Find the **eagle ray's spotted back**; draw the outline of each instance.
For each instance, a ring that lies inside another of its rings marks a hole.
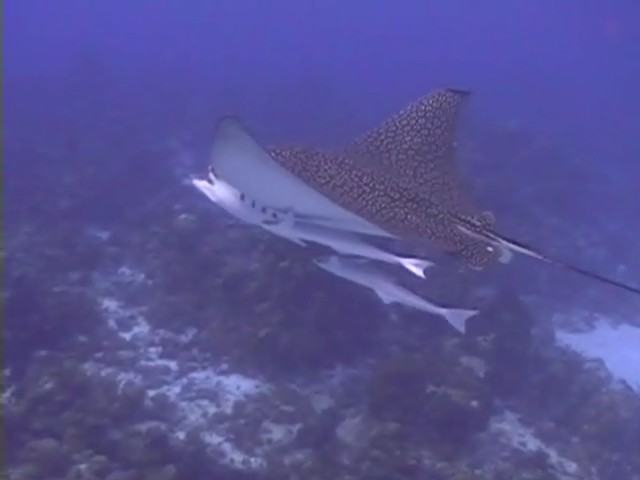
[[[345,148],[342,153],[364,165],[368,165],[380,169],[444,208],[456,213],[481,229],[493,227],[494,217],[488,212],[478,213],[465,193],[455,161],[454,155],[457,124],[460,109],[469,94],[466,90],[440,89],[423,96],[383,122],[379,127],[369,131]]]
[[[442,246],[447,251],[460,253],[469,265],[479,268],[496,259],[497,252],[490,244],[481,242],[462,232],[448,210],[433,199],[407,187],[403,182],[381,170],[363,165],[348,156],[305,147],[287,147],[285,148],[269,148],[268,151],[272,158],[310,187],[319,192],[337,204],[388,232],[401,238],[421,241],[430,240]]]

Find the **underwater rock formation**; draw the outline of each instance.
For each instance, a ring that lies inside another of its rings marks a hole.
[[[411,436],[429,442],[436,449],[460,449],[471,437],[474,433],[481,431],[486,427],[493,412],[493,397],[491,392],[474,371],[466,367],[443,347],[440,351],[431,351],[427,354],[419,355],[401,355],[390,359],[381,365],[375,372],[370,385],[369,411],[373,417],[383,422],[391,422],[397,424]]]
[[[558,350],[553,355],[547,356],[536,367],[535,374],[529,377],[529,381],[523,393],[524,404],[534,417],[544,417],[562,431],[571,433],[579,445],[582,457],[592,463],[599,479],[637,478],[640,474],[640,459],[636,454],[640,439],[640,396],[626,385],[613,382],[610,375],[600,362],[588,361],[573,352]]]

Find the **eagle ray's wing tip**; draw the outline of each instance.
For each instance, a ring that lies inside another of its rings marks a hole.
[[[471,95],[471,90],[462,88],[452,87],[448,87],[444,89],[449,92],[453,93],[457,95],[466,97]]]

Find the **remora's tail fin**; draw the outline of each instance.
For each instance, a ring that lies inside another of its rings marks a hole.
[[[419,277],[424,279],[425,275],[424,271],[428,268],[434,265],[434,263],[427,260],[416,258],[409,258],[403,257],[400,262],[403,267],[415,275]]]
[[[577,274],[627,291],[635,294],[640,295],[640,287],[634,286],[605,276],[587,269],[572,264],[563,260],[555,258],[544,253],[535,248],[501,234],[492,231],[474,232],[472,233],[481,237],[492,243],[509,248],[511,250],[533,258],[551,265],[559,267]],[[466,227],[462,226],[465,231],[470,232]]]
[[[448,322],[458,331],[463,334],[466,332],[466,326],[467,320],[477,314],[479,310],[455,309],[447,309],[444,315]]]

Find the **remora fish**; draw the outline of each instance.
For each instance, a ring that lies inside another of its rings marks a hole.
[[[434,265],[432,262],[423,259],[398,256],[380,249],[360,240],[355,234],[303,221],[294,220],[293,223],[280,224],[269,227],[270,231],[298,243],[308,241],[324,245],[339,253],[361,257],[393,264],[398,264],[413,274],[425,279],[424,269]]]
[[[297,218],[332,228],[365,234],[426,242],[435,242],[446,250],[460,255],[472,266],[482,266],[488,263],[487,257],[497,258],[501,252],[493,243],[470,236],[460,229],[448,210],[434,199],[413,190],[392,176],[378,169],[369,167],[348,157],[304,147],[264,150],[248,133],[237,120],[225,116],[218,124],[214,140],[211,164],[218,176],[255,200],[279,210],[292,211]]]
[[[209,171],[208,180],[192,179],[192,184],[212,201],[232,215],[247,223],[260,226],[275,234],[304,246],[304,240],[325,245],[340,253],[354,255],[390,263],[398,264],[417,276],[424,278],[424,270],[434,263],[421,259],[397,256],[377,248],[358,239],[356,235],[346,232],[316,225],[302,221],[296,221],[291,213],[279,211],[259,204],[216,176],[214,172]]]
[[[324,258],[313,260],[319,267],[348,280],[374,290],[377,296],[385,303],[398,303],[433,314],[444,317],[455,329],[462,333],[466,331],[466,321],[479,312],[475,310],[451,309],[436,305],[414,294],[396,283],[387,276],[373,267],[365,260],[332,256]]]

